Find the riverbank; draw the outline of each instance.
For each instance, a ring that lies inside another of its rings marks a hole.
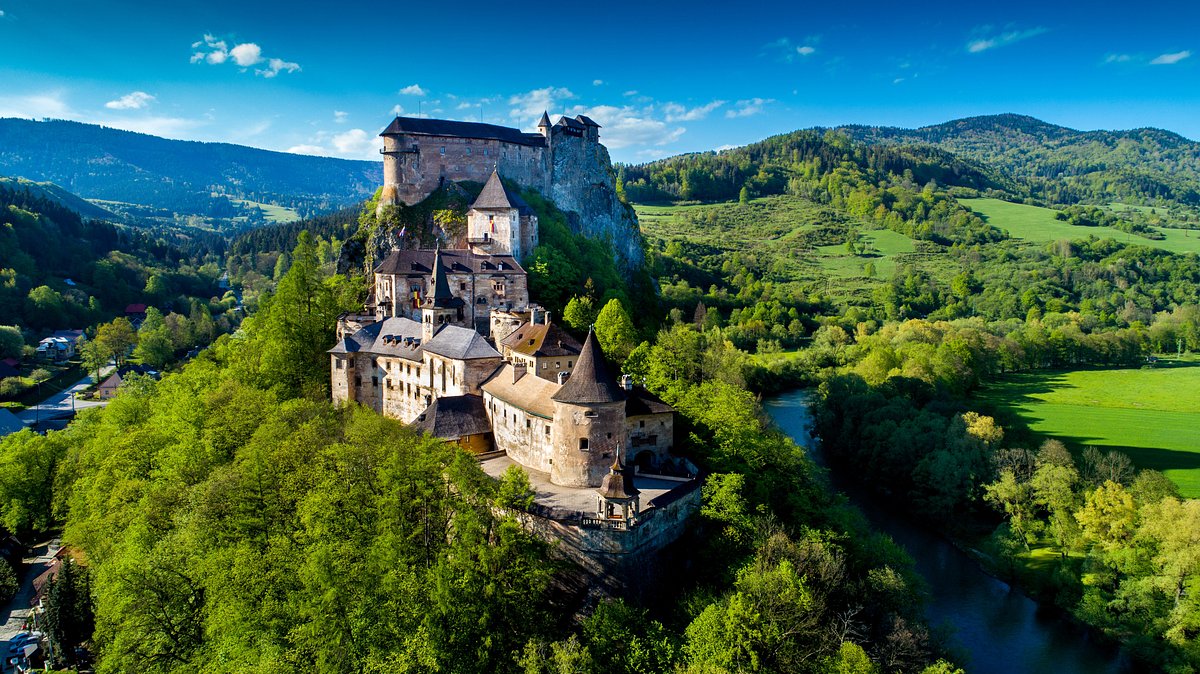
[[[972,546],[951,541],[939,532],[932,532],[917,525],[838,471],[830,470],[831,480],[877,529],[887,534],[913,558],[916,570],[927,582],[929,589],[926,617],[933,626],[949,627],[967,672],[982,674],[1007,674],[1018,672],[1057,674],[1121,674],[1134,671],[1126,658],[1074,619],[1058,611],[1048,611],[1020,590],[988,573],[981,560],[965,551]],[[798,443],[810,449],[810,455],[818,464],[826,465],[817,445],[811,439],[812,420],[808,407],[808,391],[800,390],[769,398],[763,403],[776,425]]]

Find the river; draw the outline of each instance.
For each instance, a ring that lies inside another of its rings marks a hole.
[[[983,572],[978,563],[942,537],[916,524],[872,498],[864,490],[833,475],[834,484],[864,513],[876,529],[887,534],[914,559],[916,571],[927,581],[930,591],[925,612],[931,625],[947,627],[954,636],[954,648],[961,665],[969,674],[1122,674],[1131,670],[1114,649],[1090,641],[1088,633],[1077,625],[1046,611],[1040,611],[1037,603],[1007,584]],[[777,426],[804,447],[812,447],[808,391],[798,390],[766,400],[765,407]],[[818,451],[811,454],[815,461],[823,463]]]

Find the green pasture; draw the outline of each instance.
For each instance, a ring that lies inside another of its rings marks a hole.
[[[1164,359],[1155,365],[1134,369],[1096,369],[1016,374],[986,387],[979,397],[1000,411],[1000,422],[1010,428],[1015,421],[1037,435],[1058,438],[1077,451],[1087,446],[1118,449],[1128,454],[1138,466],[1162,471],[1179,486],[1185,497],[1200,497],[1200,359],[1192,357],[1181,359]]]
[[[296,221],[301,219],[299,213],[293,209],[277,205],[241,199],[231,199],[232,202],[248,207],[253,206],[259,207],[262,211],[266,220],[273,223],[284,223]]]
[[[973,199],[958,199],[960,203],[980,215],[990,224],[1009,233],[1012,237],[1037,242],[1045,242],[1066,239],[1082,239],[1094,234],[1099,238],[1110,238],[1126,243],[1157,248],[1177,253],[1200,252],[1200,232],[1189,230],[1166,228],[1157,228],[1166,238],[1162,240],[1153,240],[1109,228],[1076,226],[1054,219],[1056,210],[986,198]]]
[[[914,241],[903,235],[832,211],[826,207],[792,196],[772,196],[751,200],[750,204],[728,203],[676,205],[634,205],[642,228],[649,239],[678,239],[724,251],[745,253],[772,268],[782,281],[818,284],[832,297],[866,297],[874,286],[891,278],[898,266],[922,256],[915,253]],[[852,227],[868,248],[862,255],[852,255],[846,251],[844,232]],[[866,272],[868,263],[874,265],[875,274],[873,279]],[[927,260],[922,260],[923,269],[930,266]]]

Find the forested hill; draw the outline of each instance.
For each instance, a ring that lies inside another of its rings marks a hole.
[[[1134,201],[1156,206],[1172,203],[1200,206],[1200,144],[1163,129],[1145,128],[1123,131],[1078,131],[1022,115],[1006,114],[966,118],[916,129],[889,127],[848,126],[837,129],[859,141],[897,147],[934,146],[962,158],[986,164],[1013,177],[1021,185],[1018,196],[1027,196],[1054,204],[1103,203],[1114,201]]]
[[[230,144],[171,140],[149,135],[69,121],[40,121],[0,118],[0,174],[55,183],[84,198],[140,205],[154,211],[222,218],[236,217],[245,206],[233,200],[244,200],[292,208],[302,217],[361,202],[372,194],[381,180],[381,163],[282,153]]]
[[[715,201],[737,199],[743,187],[754,197],[795,191],[796,184],[788,184],[797,178],[810,179],[842,169],[854,178],[876,183],[887,180],[889,176],[904,176],[911,182],[922,184],[929,182],[980,189],[1005,187],[1002,174],[978,162],[962,159],[947,151],[927,145],[885,146],[855,142],[846,134],[823,129],[808,129],[771,137],[756,143],[716,153],[694,153],[664,159],[641,165],[621,167],[622,188],[632,201],[641,202],[684,200]]]

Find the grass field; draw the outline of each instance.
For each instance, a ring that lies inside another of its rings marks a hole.
[[[849,219],[822,206],[791,196],[773,196],[753,200],[747,205],[732,203],[685,205],[635,205],[642,229],[652,239],[684,239],[690,243],[709,246],[726,251],[744,252],[773,264],[785,281],[817,284],[833,298],[866,297],[876,285],[891,278],[897,266],[920,258],[921,268],[937,274],[941,267],[915,251],[914,241],[903,235],[865,222]],[[858,231],[869,249],[865,255],[850,255],[845,248],[845,232],[849,227]],[[875,277],[870,279],[865,270],[868,262],[875,266]],[[954,272],[947,267],[947,275]]]
[[[1188,230],[1165,228],[1157,229],[1167,237],[1163,240],[1153,240],[1108,228],[1086,227],[1072,225],[1054,218],[1056,210],[985,198],[981,199],[959,199],[960,203],[976,212],[990,224],[1009,233],[1012,237],[1036,242],[1086,238],[1091,234],[1101,238],[1110,238],[1127,243],[1158,248],[1178,253],[1200,252],[1200,232]]]
[[[1095,369],[1061,372],[1045,372],[1014,375],[986,388],[979,398],[1001,410],[1000,423],[1010,425],[1017,420],[1038,435],[1059,438],[1077,451],[1091,444],[1101,448],[1114,448],[1128,453],[1138,466],[1162,471],[1179,486],[1185,497],[1200,497],[1200,357],[1163,359],[1156,366],[1137,369]]]
[[[257,206],[262,210],[267,221],[274,223],[283,223],[296,221],[301,219],[299,213],[292,209],[286,207],[247,200],[232,199],[230,200],[244,206]]]

